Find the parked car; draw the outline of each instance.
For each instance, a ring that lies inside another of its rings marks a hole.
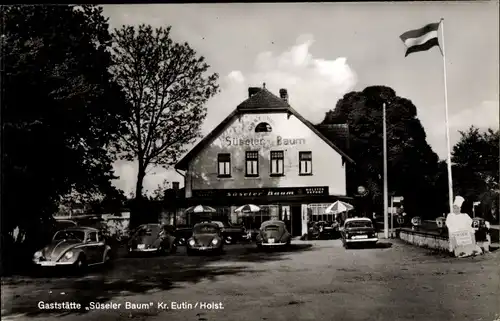
[[[241,226],[236,226],[231,224],[227,222],[215,221],[211,221],[214,223],[218,225],[221,229],[221,231],[223,238],[225,244],[233,244],[238,242],[247,237],[247,233],[245,227]]]
[[[205,222],[203,223],[199,223],[194,226],[192,232],[192,237],[188,239],[187,246],[187,254],[190,255],[194,254],[196,252],[211,252],[219,254],[223,253],[224,244],[221,230],[218,224],[211,222]]]
[[[246,232],[244,236],[243,235],[243,240],[246,242],[251,242],[256,241],[256,239],[259,233],[259,229],[257,228],[249,228],[251,229],[246,229]]]
[[[264,247],[278,247],[289,246],[291,243],[291,235],[288,231],[286,227],[284,222],[279,220],[269,220],[262,223],[257,236],[256,241],[257,246],[260,250]]]
[[[349,248],[352,244],[368,244],[375,245],[378,241],[378,237],[374,227],[371,219],[363,217],[361,218],[350,218],[345,220],[341,233],[342,241],[345,248]]]
[[[149,224],[141,225],[135,230],[127,244],[127,249],[129,254],[140,253],[150,253],[152,252],[160,254],[174,253],[177,251],[177,247],[175,234],[175,230],[171,225]]]
[[[317,221],[319,222],[312,222],[308,230],[308,239],[333,239],[339,232],[339,227],[337,222]]]
[[[180,246],[186,245],[189,238],[191,238],[193,232],[193,228],[191,227],[177,227],[175,231],[176,240],[176,244]]]
[[[61,230],[55,233],[51,243],[34,253],[33,259],[33,263],[41,267],[70,266],[82,270],[88,266],[109,263],[111,259],[111,247],[106,242],[103,235],[98,229],[87,227],[73,227]]]

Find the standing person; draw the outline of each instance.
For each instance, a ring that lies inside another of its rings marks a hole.
[[[476,241],[480,246],[483,250],[485,252],[489,252],[489,246],[491,242],[490,229],[490,223],[484,219],[477,217],[473,219],[473,228],[475,232],[475,237]]]

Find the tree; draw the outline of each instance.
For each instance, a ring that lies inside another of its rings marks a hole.
[[[499,170],[499,156],[500,152],[499,147],[500,131],[495,131],[491,129],[482,132],[477,128],[472,126],[466,131],[460,131],[461,137],[453,148],[452,156],[454,189],[460,195],[472,201],[481,201],[483,211],[489,219],[491,215],[496,216],[498,211],[497,204],[498,199],[495,200],[494,194],[498,194]]]
[[[478,128],[472,126],[466,131],[460,131],[461,137],[459,141],[453,148],[452,157],[452,161],[459,168],[475,173],[484,183],[487,189],[498,188],[499,176],[499,143],[500,135],[498,129],[495,133],[491,128],[484,132],[480,132]]]
[[[48,219],[55,210],[62,196],[73,190],[83,193],[98,191],[114,178],[112,167],[113,158],[108,152],[108,146],[115,140],[122,129],[122,118],[127,109],[125,98],[119,87],[114,83],[108,69],[111,63],[109,49],[111,42],[107,21],[102,14],[102,8],[88,5],[81,6],[62,5],[58,6],[18,6],[2,7],[2,17],[3,27],[1,37],[5,70],[2,79],[4,93],[3,106],[3,153],[2,171],[4,175],[2,229],[3,236],[17,226],[24,230],[37,230],[41,219]]]
[[[417,117],[417,109],[410,100],[397,96],[393,89],[383,86],[370,86],[359,92],[350,92],[339,100],[334,110],[328,112],[322,124],[331,124],[348,123],[350,131],[350,145],[349,154],[356,162],[356,170],[363,181],[359,183],[366,186],[372,196],[372,200],[377,207],[382,208],[383,202],[383,143],[382,104],[386,103],[388,150],[388,186],[390,191],[400,196],[404,196],[406,211],[411,215],[424,216],[436,211],[435,205],[439,197],[434,193],[438,171],[438,158],[426,141],[425,131]]]
[[[171,182],[165,179],[161,184],[158,184],[157,188],[153,191],[149,198],[150,200],[157,201],[164,201],[165,199],[165,192],[172,189]]]
[[[210,67],[202,56],[198,57],[196,52],[186,43],[180,44],[173,41],[170,35],[171,27],[154,29],[148,25],[140,25],[139,27],[125,26],[114,31],[115,46],[113,52],[115,64],[113,71],[116,81],[124,88],[127,100],[132,104],[132,111],[126,120],[127,130],[123,135],[117,149],[123,158],[129,161],[138,161],[138,170],[135,195],[138,207],[143,197],[143,181],[149,166],[161,166],[167,168],[176,163],[179,157],[186,151],[185,147],[199,137],[202,123],[206,116],[205,102],[218,92],[218,74],[205,75]],[[131,225],[137,224],[138,215],[132,212]]]

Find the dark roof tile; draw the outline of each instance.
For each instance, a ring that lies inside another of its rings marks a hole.
[[[238,105],[237,108],[238,110],[247,109],[255,109],[259,108],[272,109],[276,109],[289,108],[290,106],[286,101],[276,96],[263,87],[258,92],[247,99]]]

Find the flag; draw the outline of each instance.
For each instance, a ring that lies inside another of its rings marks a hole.
[[[422,28],[408,31],[402,34],[400,38],[408,49],[406,52],[405,57],[412,53],[428,50],[435,46],[439,46],[438,35],[438,31],[440,24],[440,22],[436,23],[432,23],[427,25]]]

